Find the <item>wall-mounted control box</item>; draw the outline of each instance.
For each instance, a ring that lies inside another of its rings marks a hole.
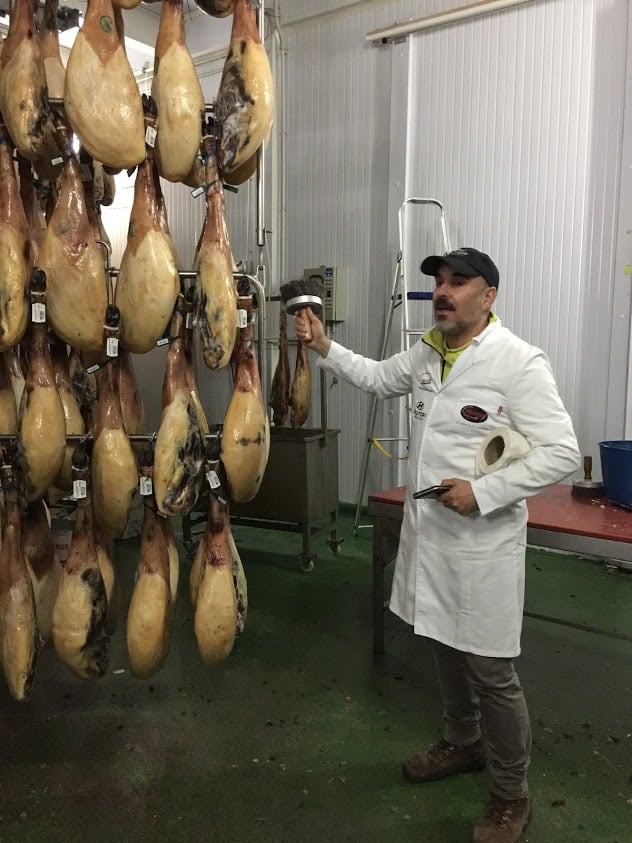
[[[322,265],[316,268],[308,268],[303,271],[303,279],[308,280],[315,277],[321,278],[325,289],[324,312],[324,322],[340,322],[346,320],[347,293],[346,288],[346,271],[340,268]]]

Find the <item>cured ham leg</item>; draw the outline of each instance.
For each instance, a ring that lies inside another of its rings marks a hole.
[[[235,343],[237,326],[236,291],[233,275],[233,258],[225,218],[225,205],[222,184],[219,178],[214,146],[208,143],[205,150],[205,179],[208,186],[206,200],[206,216],[197,252],[196,269],[197,274],[196,285],[198,300],[198,317],[204,362],[211,369],[222,368],[229,363]]]
[[[233,574],[233,560],[231,548],[231,533],[228,504],[220,487],[210,492],[209,513],[206,529],[198,546],[194,565],[199,573],[195,606],[194,629],[201,658],[204,663],[211,666],[225,659],[232,651],[237,629],[237,602]]]
[[[131,354],[119,347],[118,364],[118,384],[122,416],[124,429],[128,436],[143,434],[146,432],[145,409],[134,369]]]
[[[170,326],[170,335],[176,338],[168,349],[162,392],[162,414],[156,442],[154,466],[154,486],[158,510],[165,515],[180,515],[190,511],[197,499],[200,489],[205,448],[197,409],[191,393],[190,380],[184,335],[184,318],[177,305]]]
[[[272,122],[273,104],[273,81],[267,53],[261,41],[252,0],[235,0],[230,47],[223,71],[216,102],[216,114],[222,130],[222,135],[218,158],[222,174],[227,177],[253,156],[269,134]]]
[[[52,361],[55,383],[62,403],[64,414],[66,435],[82,435],[86,433],[85,422],[73,390],[70,374],[67,346],[63,341],[56,339],[53,345],[52,354]],[[67,494],[72,491],[72,456],[75,446],[67,444],[65,450],[65,456],[60,471],[54,480],[55,487]]]
[[[76,449],[74,460],[75,472],[74,479],[86,483],[86,497],[78,499],[75,522],[67,559],[63,562],[61,578],[53,612],[53,641],[56,652],[62,662],[78,677],[86,679],[98,678],[104,674],[108,664],[108,637],[106,632],[107,598],[102,575],[99,567],[95,540],[90,489],[90,473],[88,460],[83,449]]]
[[[37,629],[35,603],[31,581],[22,549],[20,517],[16,484],[11,465],[4,464],[0,469],[4,499],[4,509],[2,529],[2,542],[0,552],[0,639],[2,667],[9,691],[17,701],[26,700],[33,680],[37,654]]]
[[[52,638],[53,610],[61,575],[61,563],[55,559],[55,551],[51,528],[50,517],[45,503],[41,499],[30,504],[22,519],[22,545],[25,561],[30,575],[34,596],[38,631],[44,644],[51,644]]]
[[[118,537],[124,532],[130,512],[133,497],[138,485],[138,476],[135,456],[124,427],[119,390],[119,361],[114,356],[106,366],[100,382],[96,416],[94,445],[92,457],[92,489],[95,523],[98,531],[109,537]],[[107,325],[117,325],[119,311],[113,306],[108,308]]]
[[[195,296],[195,287],[190,287],[185,291],[183,306],[185,321],[183,331],[183,348],[184,352],[186,381],[188,385],[190,394],[195,407],[200,427],[203,434],[209,434],[209,425],[198,392],[195,369],[195,339],[193,327],[193,315],[195,308],[194,300]]]
[[[71,50],[66,69],[64,94],[65,110],[71,127],[92,157],[111,168],[131,168],[145,159],[145,141],[143,111],[140,92],[115,24],[115,15],[111,0],[88,0],[85,19]]]
[[[0,80],[0,111],[3,115],[10,135],[20,154],[33,161],[40,159],[44,149],[44,131],[50,116],[48,104],[45,73],[35,21],[35,5],[33,0],[13,0],[9,29],[0,58],[2,73]]]
[[[287,314],[285,307],[281,307],[279,325],[279,357],[271,385],[269,405],[273,411],[273,422],[275,426],[282,426],[286,423],[290,404],[290,374],[287,331]]]
[[[162,177],[174,182],[182,182],[191,171],[200,148],[202,119],[205,109],[205,101],[192,58],[186,46],[184,36],[183,0],[163,0],[159,27],[155,50],[154,76],[152,82],[152,96],[157,105],[158,113],[157,135],[155,149],[159,172]]]
[[[115,301],[121,312],[121,341],[126,350],[136,353],[145,353],[151,350],[163,335],[170,318],[180,289],[179,271],[179,260],[169,232],[159,177],[152,157],[148,157],[138,169],[136,179],[126,247],[122,258],[116,286]]]
[[[56,334],[74,348],[89,352],[101,352],[103,338],[103,326],[107,301],[107,283],[103,253],[90,222],[77,157],[70,154],[63,168],[58,199],[49,221],[39,254],[39,266],[47,275],[49,320]],[[69,151],[70,135],[59,123],[57,133],[64,137],[64,148]]]
[[[233,393],[224,419],[221,442],[221,458],[225,468],[230,492],[235,502],[246,502],[255,497],[262,481],[268,458],[270,442],[269,424],[262,398],[260,378],[253,344],[254,334],[253,322],[248,321],[246,327],[240,328],[238,342],[235,352],[235,375]],[[239,298],[239,307],[246,310],[249,321],[252,308],[252,295],[245,295]]]
[[[58,0],[45,0],[42,22],[40,29],[40,44],[41,58],[43,63],[48,99],[62,99],[64,94],[65,69],[61,59],[58,35],[57,20]],[[59,158],[59,149],[54,128],[53,121],[48,119],[45,126],[42,152],[35,163],[35,167],[40,178],[52,182],[56,180],[61,170],[61,162],[52,164]]]
[[[11,376],[6,356],[4,352],[0,352],[0,435],[15,435],[17,432],[17,407],[16,398],[11,379]]]
[[[32,262],[32,255],[28,225],[20,194],[13,161],[13,147],[6,129],[0,119],[0,350],[6,350],[19,342],[25,332],[28,322],[28,280]]]
[[[158,515],[153,494],[144,495],[144,515],[141,536],[140,558],[127,619],[127,647],[132,673],[141,678],[149,677],[161,668],[168,653],[172,612],[172,592],[169,545],[163,526],[167,520]],[[141,476],[151,480],[153,472],[151,464],[151,448],[143,456],[146,464],[141,467]]]
[[[43,496],[52,484],[62,468],[65,452],[66,425],[63,405],[56,384],[48,341],[46,321],[31,323],[28,362],[28,372],[19,410],[19,437],[28,468],[27,491],[28,500],[33,501]],[[46,299],[43,273],[34,273],[31,283],[31,294],[34,304],[43,305]]]
[[[291,415],[291,426],[296,429],[302,427],[305,423],[309,414],[311,403],[311,370],[306,346],[299,342],[297,348],[296,365],[290,393]]]
[[[214,17],[224,17],[232,13],[235,6],[235,0],[195,0],[196,4],[201,10]]]

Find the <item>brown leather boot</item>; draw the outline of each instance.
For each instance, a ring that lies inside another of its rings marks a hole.
[[[505,800],[492,793],[486,813],[476,825],[473,834],[472,843],[517,843],[528,823],[530,815],[530,805],[528,797],[516,800]]]
[[[403,772],[407,779],[414,782],[427,782],[437,780],[455,773],[465,773],[479,771],[485,767],[487,763],[485,749],[481,740],[471,745],[464,747],[458,747],[441,738],[438,744],[425,751],[416,752],[403,763]]]

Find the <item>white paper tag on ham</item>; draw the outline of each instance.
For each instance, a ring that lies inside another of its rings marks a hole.
[[[247,327],[248,323],[248,314],[246,310],[240,309],[238,311],[238,327],[243,329]]]
[[[151,477],[142,476],[140,479],[140,494],[144,496],[152,495],[153,491],[153,485]]]
[[[211,489],[216,489],[220,487],[221,483],[217,474],[215,471],[212,470],[207,473],[207,478],[209,485]]]
[[[107,339],[106,346],[106,353],[108,357],[117,357],[119,350],[119,339],[115,337],[111,337]]]
[[[152,126],[148,126],[146,130],[145,139],[146,144],[152,148],[156,145],[155,144],[157,133],[156,129]]]
[[[73,483],[73,496],[76,500],[85,499],[87,496],[87,482],[84,480],[74,480]]]
[[[46,306],[42,303],[36,302],[32,304],[32,322],[41,324],[46,322]]]

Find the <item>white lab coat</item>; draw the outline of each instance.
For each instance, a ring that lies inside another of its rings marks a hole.
[[[379,363],[356,354],[334,342],[321,365],[358,387],[384,398],[412,392],[412,414],[406,498],[390,603],[393,612],[414,627],[414,631],[459,650],[485,656],[513,657],[519,654],[523,607],[527,511],[525,499],[568,476],[579,467],[580,456],[570,417],[563,406],[546,354],[515,336],[496,319],[461,354],[442,384],[440,377],[440,353],[421,340],[411,348]],[[475,462],[479,445],[490,430],[503,426],[519,431],[532,446],[528,455],[488,475],[477,475]],[[413,500],[412,493],[447,478],[470,479],[480,511],[470,516],[461,516],[433,499]]]

